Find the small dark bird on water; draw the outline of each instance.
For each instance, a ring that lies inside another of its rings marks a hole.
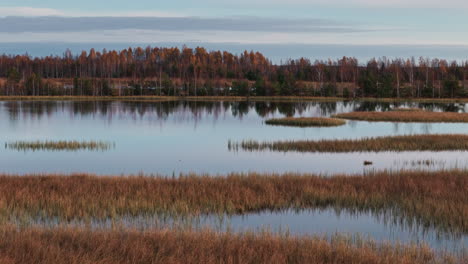
[[[373,162],[371,161],[364,161],[364,166],[369,166],[373,164]]]

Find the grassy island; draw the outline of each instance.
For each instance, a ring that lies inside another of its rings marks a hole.
[[[294,117],[288,117],[284,118],[271,119],[267,120],[264,122],[269,125],[286,126],[309,127],[325,127],[340,126],[345,124],[346,122],[345,120],[333,118],[311,117],[307,118],[307,117],[292,118]]]
[[[6,143],[5,146],[7,149],[11,149],[21,151],[41,151],[45,150],[56,151],[76,151],[80,150],[101,151],[105,151],[110,149],[115,145],[109,142],[97,141],[17,141],[15,142]]]
[[[335,118],[339,118],[351,120],[368,121],[400,122],[429,122],[452,123],[463,123],[468,122],[468,113],[444,112],[430,112],[432,111],[415,110],[413,109],[405,110],[400,109],[396,111],[378,112],[355,112],[345,113],[334,115]]]
[[[240,142],[229,142],[227,147],[231,150],[237,150],[241,149],[247,151],[278,151],[287,152],[291,151],[300,152],[326,152],[331,153],[354,152],[376,152],[393,151],[397,152],[408,151],[468,151],[468,135],[448,134],[437,134],[435,135],[416,135],[394,136],[356,139],[330,140],[318,140],[316,141],[310,140],[262,142],[254,140],[247,140]]]

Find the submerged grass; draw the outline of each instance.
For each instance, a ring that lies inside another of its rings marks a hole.
[[[64,151],[62,150],[71,151],[85,150],[98,151],[105,151],[110,149],[116,145],[108,142],[98,141],[16,141],[16,142],[5,143],[5,148],[10,149],[21,151],[40,151],[44,150],[59,151]]]
[[[374,152],[393,151],[397,152],[406,151],[454,151],[452,150],[464,151],[468,151],[468,135],[446,134],[439,134],[437,135],[417,135],[395,136],[355,139],[333,140],[321,140],[313,141],[309,140],[289,141],[262,142],[253,140],[245,140],[241,142],[228,142],[228,149],[235,151],[240,149],[248,151],[279,151],[286,152],[290,151],[301,152],[327,152],[331,153],[350,152]]]
[[[430,122],[453,123],[461,123],[468,122],[468,113],[442,112],[434,112],[410,109],[411,110],[400,110],[395,111],[379,112],[355,112],[345,113],[334,115],[334,117],[352,120],[369,121],[375,121],[398,122]]]
[[[269,125],[291,126],[304,127],[323,127],[340,126],[346,124],[345,120],[333,118],[315,117],[301,117],[295,118],[291,117],[282,118],[272,119],[266,120],[265,123]]]
[[[139,232],[131,230],[98,230],[92,231],[84,229],[30,229],[20,230],[13,228],[1,228],[0,233],[0,263],[33,263],[37,264],[54,263],[213,263],[315,263],[331,264],[346,263],[352,264],[363,263],[385,264],[402,263],[414,264],[463,263],[467,259],[463,256],[454,257],[446,253],[436,253],[427,246],[376,243],[372,241],[338,236],[329,239],[317,237],[293,237],[281,235],[276,235],[265,232],[257,234],[253,233],[234,234],[230,233],[218,233],[207,230],[198,232],[188,231],[181,232],[166,230]]]
[[[82,219],[117,219],[122,216],[154,215],[158,214],[171,216],[209,214],[238,214],[271,210],[328,208],[332,207],[352,210],[391,211],[407,219],[413,219],[425,227],[433,226],[442,231],[468,233],[468,171],[454,171],[433,172],[381,172],[359,176],[337,175],[331,178],[312,175],[288,174],[233,174],[223,177],[189,175],[176,178],[134,177],[102,177],[87,175],[62,176],[58,175],[0,176],[0,220],[7,222],[12,218],[32,219],[37,217],[52,218],[65,222]]]

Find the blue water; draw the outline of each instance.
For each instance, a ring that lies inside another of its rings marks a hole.
[[[420,169],[463,168],[468,164],[468,152],[463,152],[339,153],[296,153],[228,151],[228,141],[239,141],[247,139],[264,140],[337,139],[409,134],[454,133],[468,133],[468,124],[442,124],[368,122],[348,121],[345,126],[325,128],[303,128],[272,126],[265,125],[264,120],[272,117],[295,116],[329,116],[335,113],[347,112],[355,110],[385,110],[395,106],[388,104],[372,104],[356,102],[322,103],[310,102],[302,103],[192,102],[160,102],[156,103],[112,102],[0,102],[0,144],[20,140],[99,140],[115,143],[115,148],[104,152],[79,151],[75,152],[54,152],[49,151],[25,152],[0,147],[0,164],[2,172],[17,173],[85,172],[100,174],[134,174],[139,173],[169,175],[192,172],[216,174],[235,172],[300,172],[330,174],[335,173],[359,173],[370,170],[412,168],[416,167],[410,161],[432,160],[435,164],[431,166],[417,165]],[[466,105],[419,105],[435,111],[466,111]],[[374,161],[372,166],[363,166],[365,160]]]
[[[19,151],[0,147],[0,167],[2,173],[24,174],[29,173],[80,172],[117,175],[142,173],[169,176],[186,172],[209,173],[213,175],[234,172],[296,172],[329,174],[336,173],[361,173],[367,171],[385,169],[416,169],[431,170],[445,168],[466,168],[468,161],[468,152],[464,152],[338,153],[295,153],[228,151],[228,140],[239,141],[246,139],[266,140],[323,139],[337,139],[406,134],[468,133],[468,124],[431,123],[400,123],[348,121],[345,126],[325,128],[296,128],[264,125],[264,120],[268,118],[290,116],[328,116],[338,113],[354,111],[384,111],[396,107],[421,107],[428,110],[466,112],[466,104],[403,104],[399,105],[357,102],[320,103],[314,102],[291,103],[255,102],[134,102],[65,102],[0,102],[0,144],[20,140],[99,140],[115,143],[115,148],[105,151]],[[302,211],[264,212],[230,216],[207,216],[181,222],[154,216],[131,217],[124,220],[124,224],[134,228],[148,229],[176,225],[186,225],[199,228],[207,227],[218,230],[247,231],[266,230],[292,234],[325,235],[329,236],[336,233],[358,234],[379,241],[426,243],[437,249],[460,252],[466,249],[467,234],[452,234],[430,226],[424,227],[407,219],[381,213],[338,211],[329,208],[324,210]],[[375,162],[372,166],[363,166],[364,159]],[[112,222],[94,223],[98,226],[110,226]],[[54,221],[46,220],[46,225],[54,225]]]
[[[97,220],[84,222],[74,221],[67,224],[71,226],[98,228],[102,229],[124,227],[144,231],[158,229],[198,230],[207,229],[224,232],[228,231],[235,232],[268,232],[289,235],[328,237],[336,235],[355,237],[381,242],[398,242],[406,244],[426,244],[435,249],[459,253],[468,250],[468,237],[465,233],[457,234],[439,230],[435,227],[423,226],[412,220],[393,216],[391,212],[384,213],[358,212],[329,208],[318,210],[304,210],[298,211],[290,210],[275,212],[266,211],[257,213],[251,213],[240,215],[206,215],[182,218],[175,218],[160,216],[133,216],[110,220]],[[62,226],[65,224],[61,221],[47,219],[34,222],[35,225],[50,227]]]

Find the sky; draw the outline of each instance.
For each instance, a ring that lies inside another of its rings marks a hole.
[[[0,46],[10,43],[87,43],[175,43],[179,44],[194,43],[253,45],[323,45],[374,46],[444,47],[447,51],[451,47],[468,47],[468,37],[466,26],[468,22],[468,1],[464,0],[292,0],[285,1],[275,0],[175,0],[171,1],[137,0],[130,1],[126,0],[100,1],[92,0],[69,1],[57,0],[0,0]]]

